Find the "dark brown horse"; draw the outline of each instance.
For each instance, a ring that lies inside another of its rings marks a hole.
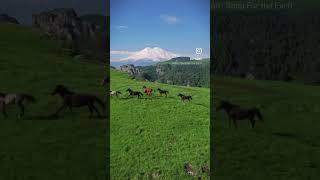
[[[58,109],[54,115],[54,116],[58,116],[59,112],[63,110],[68,107],[72,113],[72,108],[75,107],[81,107],[86,106],[89,108],[90,114],[90,118],[92,118],[93,112],[94,111],[96,112],[99,117],[101,117],[101,116],[98,110],[95,106],[94,103],[97,102],[105,111],[105,104],[97,97],[93,95],[87,94],[79,94],[69,90],[68,89],[66,86],[62,85],[57,85],[52,93],[52,95],[56,95],[56,94],[60,95],[63,100],[63,105]]]
[[[232,120],[235,127],[236,128],[237,128],[237,124],[236,121],[239,120],[246,120],[246,119],[250,121],[252,128],[254,127],[255,123],[255,116],[257,116],[259,120],[263,121],[263,119],[259,109],[255,107],[251,108],[243,108],[238,105],[233,104],[228,102],[229,101],[221,101],[219,105],[216,110],[224,109],[228,116],[229,122],[229,127],[231,126],[231,122]]]
[[[181,101],[185,102],[183,101],[188,100],[190,102],[191,99],[192,101],[192,96],[187,96],[180,93],[178,95],[181,99]]]
[[[138,91],[134,91],[129,88],[128,87],[127,92],[129,92],[129,96],[138,96],[136,97],[141,98],[139,97],[144,95],[142,93]]]
[[[166,98],[168,93],[169,95],[169,91],[165,90],[161,90],[160,88],[157,89],[162,97],[162,95],[163,95],[164,93]]]
[[[32,96],[27,94],[23,94],[9,93],[8,94],[4,93],[0,93],[0,107],[5,118],[8,116],[6,112],[6,106],[13,104],[17,105],[20,111],[19,115],[18,116],[19,119],[24,115],[25,111],[25,107],[29,101],[30,102],[34,103],[37,100]]]

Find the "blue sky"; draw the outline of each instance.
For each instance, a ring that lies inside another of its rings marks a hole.
[[[203,54],[209,56],[210,42],[210,0],[110,0],[111,34],[111,50],[118,51],[127,51],[131,52],[138,51],[146,47],[159,47],[174,53],[190,56],[195,54],[195,48],[203,48]]]

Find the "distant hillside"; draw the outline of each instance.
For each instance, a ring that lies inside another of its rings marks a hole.
[[[191,60],[187,57],[182,57],[178,58],[174,58],[170,60],[155,64],[155,65],[139,67],[145,78],[151,81],[155,81],[163,83],[178,85],[199,87],[197,86],[209,87],[210,80],[209,76],[210,72],[210,63],[209,59],[199,60]]]

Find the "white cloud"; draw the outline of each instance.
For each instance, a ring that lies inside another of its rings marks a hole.
[[[137,52],[126,51],[124,50],[117,51],[115,50],[112,50],[111,49],[110,54],[115,55],[131,55],[135,53]]]
[[[161,20],[170,25],[178,23],[180,21],[176,16],[172,16],[164,14],[163,14],[161,15],[160,16]]]
[[[127,26],[119,25],[120,26],[115,26],[116,29],[121,30],[128,29],[128,27]]]

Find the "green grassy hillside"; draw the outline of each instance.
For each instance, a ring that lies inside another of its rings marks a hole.
[[[320,115],[320,87],[308,86],[298,84],[268,81],[254,81],[232,78],[216,77],[213,82],[214,100],[215,105],[212,109],[212,114],[215,120],[213,128],[214,136],[213,140],[214,176],[217,179],[250,179],[269,180],[288,179],[292,180],[311,179],[319,179],[320,175],[320,153],[319,131],[320,123],[319,119]],[[259,107],[264,117],[264,123],[258,121],[256,126],[253,130],[248,121],[239,122],[239,126],[237,130],[228,127],[227,115],[223,112],[214,112],[218,102],[223,99],[244,106],[255,106]]]
[[[15,106],[10,106],[8,112],[10,118],[5,120],[0,113],[0,179],[79,179],[106,179],[106,160],[103,158],[106,154],[106,142],[105,137],[106,131],[105,120],[101,119],[89,119],[89,113],[87,108],[81,109],[75,109],[73,113],[66,111],[65,116],[58,119],[45,118],[54,112],[61,104],[60,97],[55,97],[50,95],[56,84],[65,84],[75,91],[84,92],[95,94],[102,98],[104,91],[99,82],[104,76],[105,70],[102,65],[80,62],[62,54],[60,48],[56,43],[47,41],[42,39],[39,33],[27,27],[12,25],[0,24],[0,92],[19,92],[28,93],[36,97],[37,101],[35,104],[31,104],[27,109],[26,115],[22,120],[17,120]]]
[[[209,89],[205,88],[196,88],[177,86],[133,80],[126,75],[116,70],[111,70],[111,90],[121,91],[122,95],[118,98],[113,96],[111,99],[111,173],[112,179],[191,179],[184,173],[184,167],[185,163],[191,163],[197,173],[205,179],[209,178],[205,173],[201,173],[202,166],[209,166],[209,139],[210,135],[209,130]],[[126,90],[130,88],[137,91],[142,91],[142,85],[155,89],[159,88],[168,90],[169,94],[167,98],[159,96],[158,91],[151,97],[144,97],[140,99],[136,97],[132,98],[127,98],[128,94]],[[178,96],[179,92],[186,95],[192,95],[193,101],[183,103]]]

